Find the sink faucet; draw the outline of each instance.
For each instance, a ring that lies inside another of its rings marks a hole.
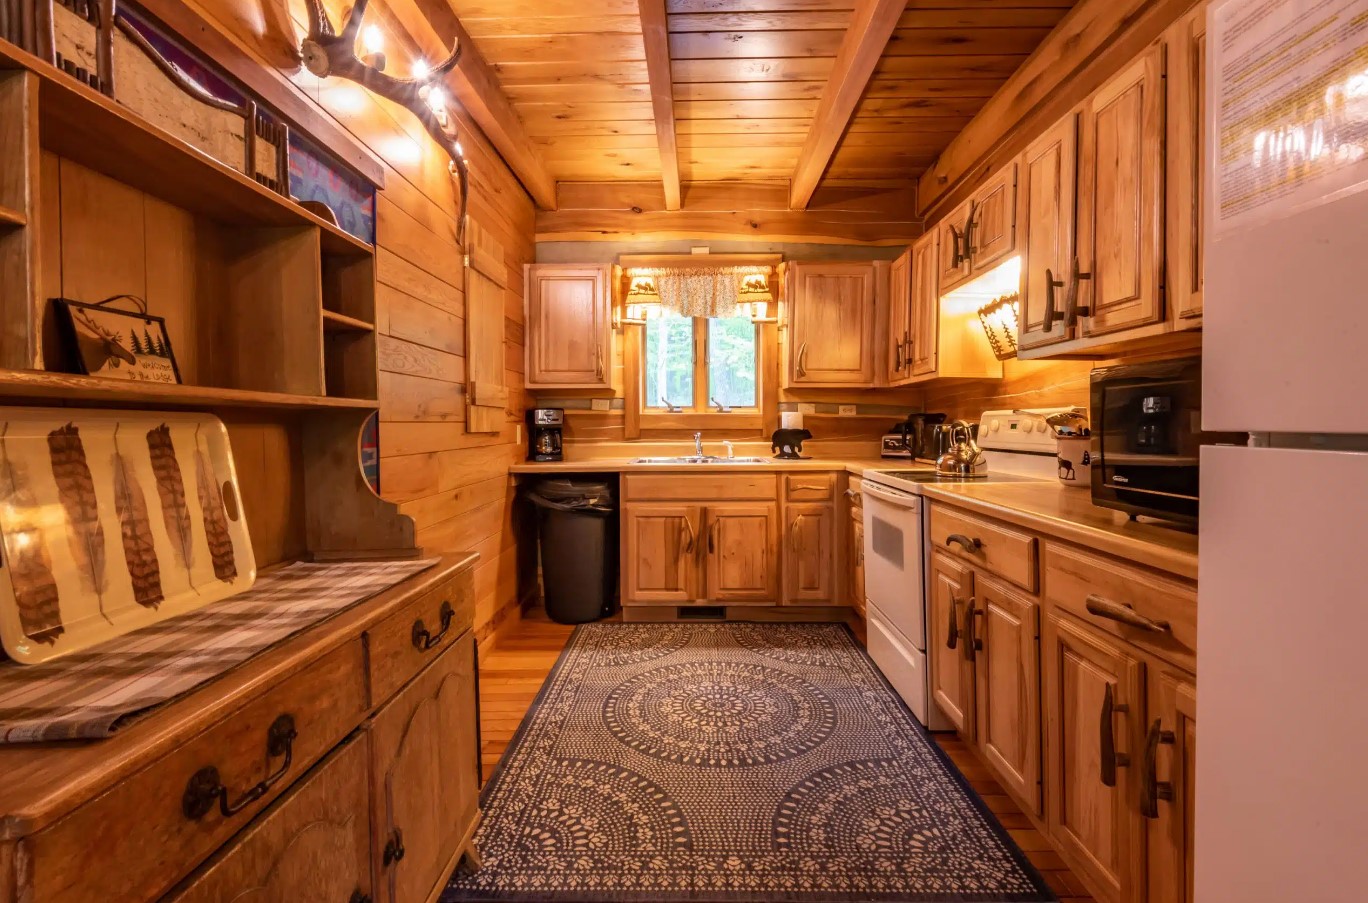
[[[723,440],[723,444],[726,450],[728,460],[735,458],[733,442],[725,440]]]
[[[702,432],[695,432],[693,439],[694,438],[696,449],[696,453],[699,458],[704,456],[702,441]]]

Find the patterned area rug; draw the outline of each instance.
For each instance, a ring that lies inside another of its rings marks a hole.
[[[589,625],[578,627],[484,792],[484,818],[477,840],[484,868],[454,875],[442,900],[579,901],[786,901],[824,903],[871,901],[1054,901],[1046,885],[841,625],[697,624]]]

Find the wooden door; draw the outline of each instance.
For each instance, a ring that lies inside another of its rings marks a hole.
[[[912,338],[912,251],[909,247],[890,265],[889,324],[887,340],[887,380],[890,385],[902,385],[912,377],[910,350]]]
[[[1073,330],[1066,325],[1065,296],[1064,290],[1075,258],[1078,114],[1072,111],[1032,143],[1023,154],[1020,165],[1019,204],[1020,243],[1024,253],[1019,333],[1019,348],[1031,348],[1073,338]]]
[[[701,546],[702,513],[700,507],[650,503],[633,503],[624,507],[622,514],[622,599],[624,604],[689,604],[700,598],[699,563]]]
[[[1194,833],[1196,754],[1196,689],[1194,679],[1187,674],[1159,673],[1152,681],[1142,768],[1141,813],[1148,817],[1148,903],[1194,903]]]
[[[910,349],[911,375],[918,378],[933,375],[938,371],[939,292],[938,288],[937,231],[932,231],[919,238],[912,247],[911,268],[912,273],[911,310],[912,343]]]
[[[604,388],[610,385],[611,328],[608,268],[603,266],[582,266],[549,264],[532,264],[526,270],[526,385],[538,388]]]
[[[787,523],[783,555],[783,570],[785,582],[784,601],[789,604],[830,605],[836,603],[836,537],[835,508],[832,504],[809,503],[789,503],[784,510]]]
[[[445,873],[473,821],[477,803],[479,766],[473,737],[478,731],[473,636],[460,638],[376,714],[368,726],[372,749],[373,863],[377,877],[376,900],[394,903],[428,900]]]
[[[1135,903],[1143,886],[1144,834],[1136,806],[1136,771],[1139,766],[1144,667],[1109,636],[1064,614],[1049,612],[1045,620],[1042,649],[1048,757],[1046,788],[1046,820],[1052,840],[1073,858],[1075,867],[1086,871],[1104,901]]]
[[[177,903],[216,903],[227,900],[243,903],[314,900],[347,901],[371,893],[370,832],[368,781],[368,744],[363,736],[345,743],[269,809],[221,849],[214,857],[165,899]]]
[[[723,601],[773,604],[779,600],[779,567],[777,537],[778,512],[776,503],[726,503],[707,507],[704,521],[706,534],[706,598],[712,601]]]
[[[1167,203],[1166,208],[1167,264],[1165,272],[1171,315],[1180,329],[1200,326],[1203,306],[1203,200],[1202,157],[1205,140],[1205,119],[1206,2],[1196,6],[1170,29],[1167,36],[1168,54],[1167,93]]]
[[[975,661],[977,729],[977,741],[986,759],[996,768],[1000,780],[1017,794],[1037,816],[1041,814],[1040,674],[1038,650],[1039,606],[1034,601],[979,574],[976,580],[977,638],[982,644]]]
[[[1079,252],[1081,270],[1092,275],[1087,281],[1066,277],[1065,297],[1076,297],[1083,337],[1153,324],[1162,318],[1164,147],[1164,46],[1155,44],[1099,90],[1084,104],[1080,161]]]
[[[974,575],[970,568],[950,557],[937,553],[932,556],[930,567],[930,597],[927,616],[927,654],[933,700],[961,735],[972,741],[976,727],[974,716],[975,695],[972,641],[966,628],[972,620]]]
[[[876,290],[876,266],[872,263],[795,263],[792,268],[793,294],[792,298],[790,380],[792,384],[811,386],[874,386],[883,355],[875,350]]]
[[[938,282],[941,292],[948,292],[969,279],[971,265],[965,240],[971,217],[976,211],[973,201],[966,201],[944,218],[935,230],[938,236],[938,263],[937,270]]]
[[[1010,163],[997,173],[974,195],[975,203],[974,216],[968,239],[971,273],[975,276],[991,269],[1015,251],[1015,243],[1017,169],[1015,163]]]

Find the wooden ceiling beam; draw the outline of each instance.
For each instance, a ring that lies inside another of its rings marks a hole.
[[[681,192],[669,44],[669,31],[664,0],[639,0],[639,9],[662,177],[667,210],[680,210]]]
[[[792,177],[790,191],[790,208],[796,210],[805,209],[817,188],[853,115],[861,97],[905,9],[907,0],[860,0],[839,48],[833,69],[824,89]]]
[[[456,68],[448,75],[446,83],[453,95],[484,133],[539,208],[549,210],[556,209],[556,183],[493,72],[460,22],[447,0],[384,0],[392,15],[413,41],[435,60],[443,59],[450,50],[453,38],[460,41],[462,55]]]

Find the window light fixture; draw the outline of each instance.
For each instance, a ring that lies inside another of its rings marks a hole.
[[[633,275],[629,272],[629,286],[624,301],[625,309],[619,323],[642,325],[652,316],[660,313],[661,301],[654,277],[650,275]]]
[[[1019,322],[1019,293],[1011,293],[998,297],[978,310],[979,318],[996,358],[1001,361],[1016,357],[1018,349],[1017,341]]]
[[[770,286],[770,275],[766,273],[751,273],[743,276],[738,291],[738,302],[754,323],[770,323],[777,322],[777,317],[768,317],[769,305],[774,301]]]

